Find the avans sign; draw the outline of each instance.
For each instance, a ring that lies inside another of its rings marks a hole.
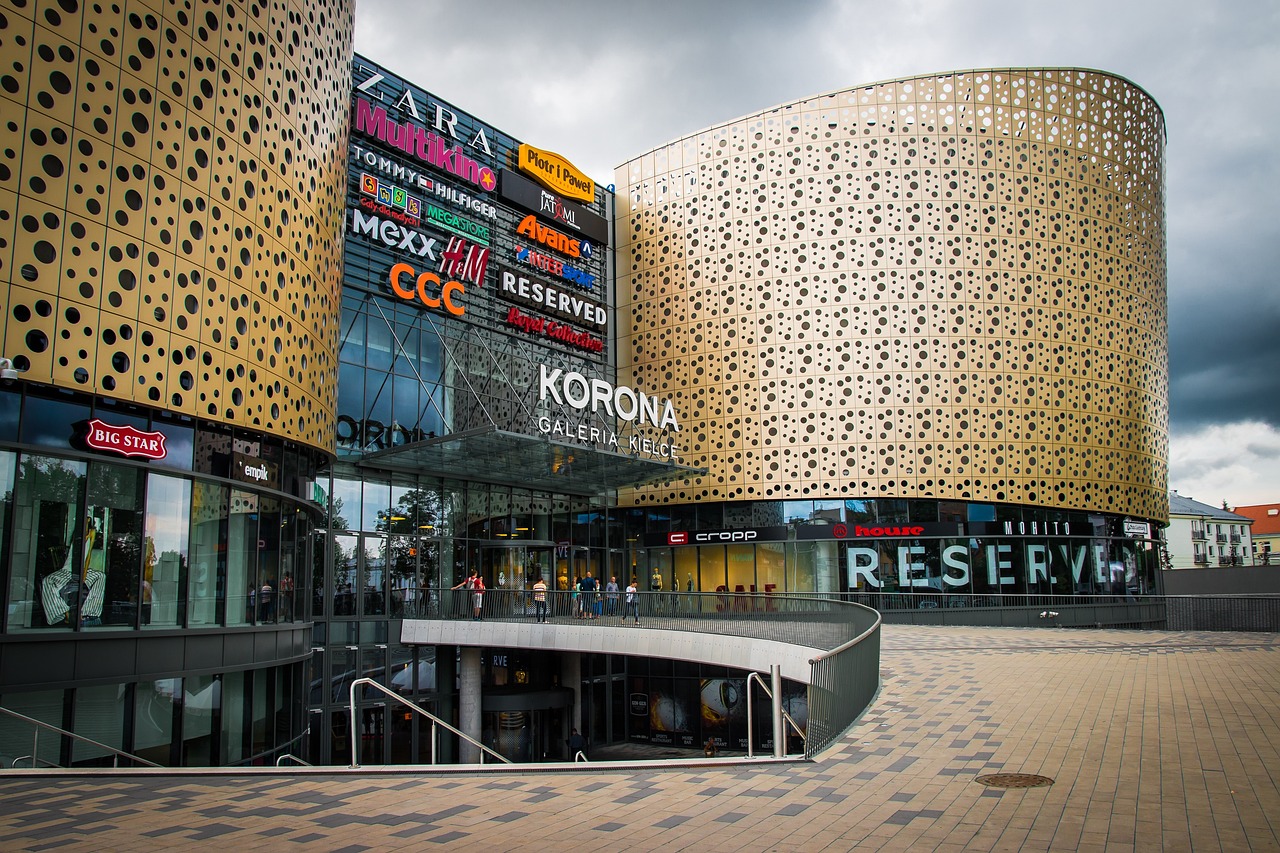
[[[95,418],[88,422],[87,430],[83,438],[86,445],[93,449],[113,452],[130,457],[141,457],[154,460],[162,459],[166,456],[165,437],[162,433],[142,431],[130,425],[119,425],[109,424]]]
[[[529,238],[549,248],[575,258],[583,257],[580,249],[581,241],[569,237],[553,229],[539,223],[534,214],[528,214],[517,227],[516,234]]]
[[[572,199],[590,202],[595,200],[595,185],[593,180],[586,176],[565,158],[555,153],[538,149],[526,144],[520,144],[517,165],[519,169],[550,189]]]

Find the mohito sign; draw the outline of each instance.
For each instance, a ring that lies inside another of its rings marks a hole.
[[[93,449],[112,452],[131,457],[140,457],[156,460],[166,457],[165,436],[159,432],[141,431],[130,425],[119,425],[109,424],[95,418],[88,422],[87,430],[83,438],[86,445]]]
[[[578,170],[575,166],[562,156],[553,152],[538,149],[526,144],[521,144],[518,151],[517,165],[519,169],[550,189],[572,199],[591,202],[595,199],[595,182]]]
[[[385,108],[376,106],[360,97],[356,103],[354,129],[427,164],[476,185],[486,192],[493,191],[497,183],[495,174],[491,169],[466,156],[458,145],[451,146],[446,139],[422,127],[407,122],[402,124],[389,118]]]

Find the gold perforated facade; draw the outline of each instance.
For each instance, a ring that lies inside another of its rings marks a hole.
[[[148,0],[29,2],[9,0],[0,5],[0,310],[0,354],[14,360],[26,379],[262,431],[331,452],[335,417],[336,348],[353,4],[348,0],[207,2]]]
[[[1163,114],[1145,91],[1113,74],[1077,69],[1001,69],[947,73],[853,88],[777,107],[693,134],[626,162],[617,171],[619,353],[622,379],[674,400],[685,421],[686,463],[711,470],[703,479],[623,495],[624,504],[799,498],[925,498],[1087,510],[1163,520],[1167,512],[1167,340]]]

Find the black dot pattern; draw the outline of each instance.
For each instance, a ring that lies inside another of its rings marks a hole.
[[[620,361],[628,382],[672,398],[683,415],[688,462],[711,471],[691,484],[641,490],[623,498],[637,503],[840,496],[959,499],[1097,510],[1160,519],[1167,513],[1167,332],[1163,114],[1146,92],[1117,76],[1087,70],[1005,69],[954,73],[875,84],[787,104],[685,137],[627,162],[618,170],[619,264]]]
[[[12,2],[0,11],[0,303],[4,318],[0,352],[14,359],[30,379],[260,429],[331,450],[336,396],[336,344],[353,4],[348,0],[232,2]]]

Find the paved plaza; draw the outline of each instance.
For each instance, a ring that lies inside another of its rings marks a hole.
[[[742,766],[501,774],[223,775],[0,776],[0,851],[147,851],[172,849],[378,851],[449,849],[488,850],[736,850],[1280,851],[1280,636],[1256,634],[884,627],[882,692],[864,719],[817,762]],[[980,775],[1034,773],[1054,780],[1045,788],[991,789],[975,781]]]

